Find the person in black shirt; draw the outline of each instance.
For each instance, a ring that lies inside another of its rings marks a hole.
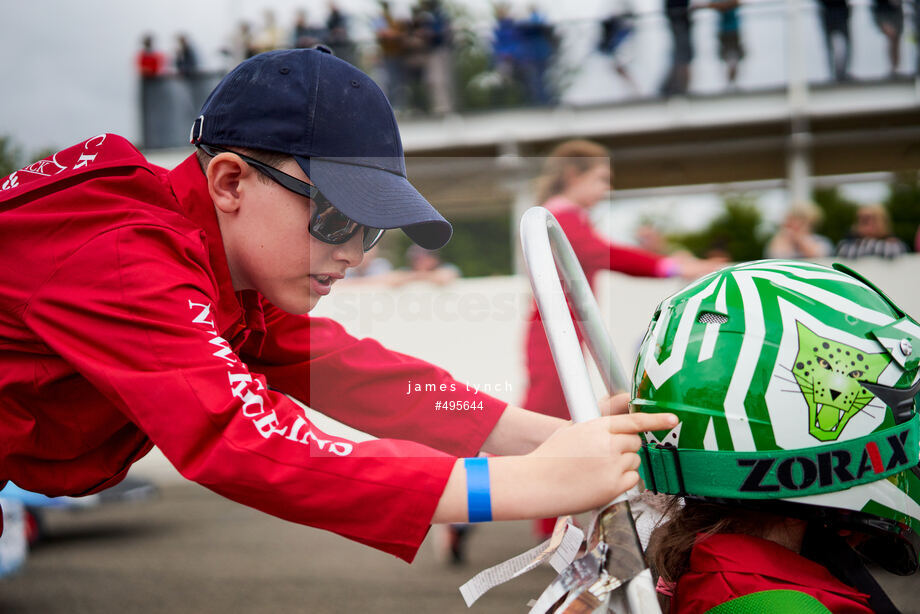
[[[830,72],[832,78],[836,81],[845,81],[850,79],[849,72],[849,65],[851,50],[849,23],[850,17],[850,8],[846,0],[819,0],[822,10],[821,15]]]
[[[692,34],[690,18],[690,0],[665,0],[665,7],[667,19],[673,42],[671,64],[669,71],[660,89],[661,95],[666,96],[685,94],[688,89],[690,77],[690,65],[693,57]]]

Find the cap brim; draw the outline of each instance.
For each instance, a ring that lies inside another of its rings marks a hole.
[[[417,244],[427,249],[437,249],[443,247],[449,240],[452,234],[452,227],[412,185],[405,177],[385,170],[357,164],[348,159],[303,158],[295,157],[310,179],[335,207],[350,218],[367,226],[389,229],[400,228]]]

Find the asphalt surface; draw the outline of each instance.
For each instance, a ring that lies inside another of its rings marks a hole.
[[[163,486],[160,497],[151,501],[122,503],[76,513],[58,511],[47,515],[47,538],[33,550],[21,574],[0,581],[0,614],[160,613],[337,612],[401,613],[526,612],[528,600],[537,597],[555,575],[550,568],[538,569],[488,593],[468,611],[457,588],[477,572],[534,546],[528,522],[483,524],[470,537],[470,561],[466,566],[454,567],[436,557],[430,534],[413,565],[332,534],[283,521],[222,498],[192,483]]]
[[[555,575],[549,567],[539,568],[489,592],[468,611],[457,588],[474,574],[533,546],[529,522],[497,523],[478,526],[470,539],[469,564],[457,568],[437,558],[431,534],[411,566],[393,557],[353,543],[332,534],[288,523],[226,500],[190,482],[163,486],[159,497],[151,501],[116,504],[79,513],[59,512],[46,516],[47,537],[33,551],[22,573],[0,581],[0,614],[160,613],[345,612],[444,614],[467,612],[524,613],[527,601],[538,596]],[[920,614],[920,579],[880,575],[880,580],[905,614]]]

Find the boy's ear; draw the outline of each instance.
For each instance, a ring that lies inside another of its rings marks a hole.
[[[239,209],[245,189],[244,181],[248,179],[255,171],[239,157],[231,153],[223,152],[211,159],[205,172],[207,179],[209,192],[212,200],[217,209],[225,213],[233,213]]]

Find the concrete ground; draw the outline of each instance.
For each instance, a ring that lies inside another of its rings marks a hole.
[[[470,564],[457,568],[437,560],[430,535],[412,566],[398,559],[325,532],[289,523],[226,500],[190,482],[164,485],[159,499],[141,503],[124,503],[78,513],[59,512],[47,516],[48,538],[34,549],[20,575],[0,581],[0,611],[4,614],[208,613],[289,612],[459,613],[468,611],[457,587],[481,570],[532,547],[529,522],[500,523],[479,527],[470,539]],[[473,612],[526,612],[526,603],[544,589],[555,575],[549,567],[534,571],[488,593],[474,605]]]
[[[191,483],[168,483],[154,501],[118,504],[78,513],[59,512],[47,516],[48,538],[34,549],[22,574],[0,581],[0,611],[4,614],[210,613],[289,612],[351,612],[441,614],[469,612],[524,613],[528,599],[535,598],[555,576],[548,567],[539,568],[487,594],[468,611],[457,588],[478,571],[519,553],[532,546],[529,522],[482,524],[471,537],[470,564],[457,568],[443,563],[434,554],[431,534],[412,565],[328,533],[288,523],[231,502]],[[918,578],[881,577],[904,614],[920,614]]]

